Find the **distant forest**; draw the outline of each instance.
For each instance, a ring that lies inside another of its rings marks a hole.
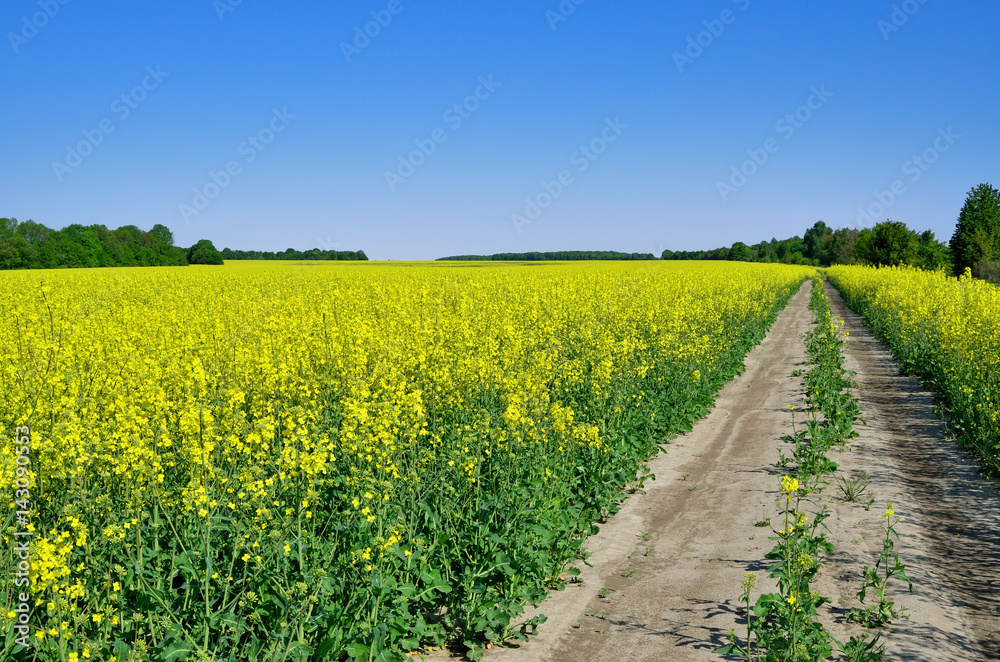
[[[909,265],[930,270],[943,270],[959,275],[968,270],[976,277],[1000,282],[1000,192],[988,183],[981,183],[970,190],[958,215],[955,230],[948,244],[939,241],[930,229],[919,234],[902,222],[887,220],[865,229],[842,228],[835,231],[819,220],[801,236],[780,240],[774,239],[751,245],[737,242],[730,246],[707,251],[664,251],[661,260],[722,260],[783,263],[822,266],[837,264],[861,264],[877,266]]]
[[[250,251],[233,250],[225,247],[221,252],[223,259],[228,260],[336,260],[367,261],[368,257],[362,250],[350,251],[321,250],[316,248],[305,251],[300,251],[290,248],[282,252]]]
[[[829,266],[833,264],[908,264],[929,269],[951,269],[953,265],[952,253],[948,246],[937,240],[933,232],[916,233],[900,222],[887,221],[865,229],[842,228],[834,230],[819,220],[801,236],[765,241],[752,245],[739,242],[727,247],[700,251],[678,251],[666,250],[658,257],[648,253],[626,253],[611,251],[571,251],[508,253],[488,255],[462,255],[439,258],[439,261],[510,261],[613,260],[709,260],[777,263],[817,266]]]
[[[664,251],[660,258],[666,260],[721,260],[827,266],[835,264],[908,264],[933,270],[940,268],[950,269],[952,264],[951,253],[946,245],[937,240],[933,232],[916,233],[901,222],[887,221],[865,229],[844,228],[833,230],[822,221],[818,221],[802,235],[782,240],[774,239],[751,245],[736,241],[732,246],[705,251]]]
[[[12,218],[0,218],[0,270],[52,268],[79,268],[145,266],[182,266],[190,264],[222,264],[224,259],[237,260],[368,260],[363,251],[325,251],[318,249],[299,251],[292,249],[280,252],[235,251],[227,248],[220,253],[209,240],[201,240],[189,248],[175,246],[173,234],[166,226],[156,224],[147,232],[133,225],[128,225],[112,230],[101,224],[86,226],[74,224],[56,231],[30,220],[22,222]]]
[[[612,251],[556,251],[554,252],[501,253],[490,255],[463,255],[438,258],[438,261],[563,261],[586,260],[657,260],[656,256],[650,253],[624,253]]]
[[[765,241],[751,246],[738,241],[731,246],[707,251],[663,251],[662,260],[720,260],[826,266],[837,264],[867,264],[879,266],[909,265],[931,270],[952,271],[955,267],[951,249],[936,239],[932,231],[917,233],[901,222],[885,221],[871,228],[860,229],[846,228],[832,230],[822,221],[818,221],[802,237],[796,236],[789,239]]]
[[[825,266],[837,264],[858,264],[880,266],[908,265],[931,270],[942,270],[960,275],[968,269],[977,277],[1000,282],[1000,191],[986,182],[971,188],[958,217],[955,230],[948,244],[939,241],[932,231],[916,232],[902,222],[887,219],[870,228],[830,228],[824,221],[817,221],[802,235],[780,240],[775,238],[750,245],[741,242],[711,250],[695,251],[664,250],[658,258],[664,260],[719,260]],[[622,253],[607,251],[561,251],[555,252],[508,253],[490,255],[467,255],[447,257],[440,260],[656,260],[652,254]]]
[[[563,251],[462,255],[438,258],[443,261],[701,260],[721,260],[827,266],[835,264],[906,265],[961,274],[968,270],[977,277],[1000,282],[1000,192],[986,182],[971,189],[959,214],[954,234],[946,246],[929,230],[919,234],[900,221],[887,220],[865,229],[843,228],[834,230],[819,220],[800,236],[748,245],[739,241],[730,246],[704,251],[665,251],[658,257],[649,253],[627,253],[612,251]],[[224,260],[333,260],[368,261],[365,251],[306,250],[264,251],[217,250],[210,240],[201,240],[189,248],[175,247],[173,234],[167,227],[158,224],[146,232],[131,224],[111,231],[103,225],[71,225],[57,231],[32,221],[19,222],[11,218],[0,218],[0,269],[125,266],[178,266],[190,264],[222,264]]]

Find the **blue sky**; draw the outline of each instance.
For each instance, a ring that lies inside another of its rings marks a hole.
[[[268,250],[318,247],[366,251],[371,259],[429,259],[458,253],[590,249],[654,252],[701,249],[799,234],[818,219],[841,228],[889,217],[949,239],[967,190],[982,181],[997,184],[1000,3],[984,0],[764,2],[760,0],[716,0],[686,3],[555,0],[529,2],[404,0],[275,3],[256,0],[186,0],[180,3],[7,0],[0,11],[0,117],[0,214],[60,228],[71,223],[171,227],[180,246],[208,237],[219,247]]]

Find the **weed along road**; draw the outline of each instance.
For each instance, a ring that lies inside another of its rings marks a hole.
[[[897,527],[902,542],[897,546],[914,586],[914,595],[900,594],[900,603],[910,609],[910,618],[896,623],[887,639],[886,660],[1000,660],[1000,492],[996,482],[981,479],[978,464],[945,436],[944,423],[934,414],[935,398],[914,377],[902,376],[890,353],[864,326],[860,317],[849,309],[830,284],[826,284],[834,314],[843,317],[848,335],[845,367],[857,373],[858,391],[867,425],[859,427],[860,437],[849,444],[850,451],[837,458],[846,473],[866,472],[872,479],[876,503],[895,503],[902,520]],[[843,548],[847,562],[862,549],[869,565],[877,558],[880,540],[866,537],[860,544],[853,544],[859,533],[843,516]]]
[[[649,465],[657,479],[646,482],[645,493],[633,495],[585,546],[591,554],[578,579],[525,615],[545,614],[548,619],[528,641],[488,650],[484,659],[493,662],[612,660],[722,660],[716,650],[730,642],[729,630],[747,636],[739,588],[748,570],[758,575],[754,596],[775,591],[775,580],[767,577],[767,555],[779,523],[779,478],[788,471],[775,466],[781,455],[791,454],[791,445],[780,439],[806,418],[802,374],[809,369],[803,336],[813,325],[808,282],[779,316],[765,340],[746,357],[746,371],[723,388],[711,413],[688,434],[673,440]],[[834,318],[846,319],[845,368],[858,372],[854,391],[867,423],[854,424],[859,436],[828,456],[841,466],[837,475],[868,475],[866,499],[846,502],[833,477],[816,502],[829,509],[827,537],[837,549],[826,558],[812,588],[832,601],[819,609],[819,619],[835,638],[845,642],[852,634],[877,631],[844,622],[849,609],[860,605],[856,597],[866,566],[874,566],[883,547],[885,509],[891,502],[899,519],[895,549],[915,587],[911,595],[904,581],[889,583],[885,593],[910,615],[883,629],[887,660],[1000,660],[1000,500],[995,483],[979,478],[974,462],[943,437],[942,425],[933,416],[933,400],[912,378],[900,377],[886,350],[870,336],[833,288],[826,286]]]

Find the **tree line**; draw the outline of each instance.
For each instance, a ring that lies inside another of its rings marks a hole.
[[[587,260],[657,260],[656,256],[651,253],[625,253],[613,251],[554,251],[550,252],[500,253],[489,255],[463,255],[438,258],[438,261],[564,261]]]
[[[233,250],[225,247],[221,252],[222,258],[226,260],[334,260],[367,261],[367,257],[363,250],[350,251],[322,250],[318,248],[302,251],[291,248],[278,252]]]
[[[105,225],[89,225],[72,224],[60,230],[54,230],[33,221],[20,222],[12,218],[0,218],[0,269],[20,269],[80,267],[131,266],[180,266],[188,263],[185,249],[174,246],[172,232],[164,226],[158,224],[148,231],[144,231],[133,225],[127,225],[111,231]]]
[[[824,266],[835,264],[911,264],[930,269],[936,269],[949,264],[950,257],[948,247],[939,242],[931,230],[918,234],[899,222],[887,221],[865,229],[843,228],[834,230],[819,220],[801,236],[795,236],[789,239],[764,241],[753,245],[737,242],[730,246],[707,251],[664,251],[661,260],[722,260]]]
[[[902,222],[889,220],[864,229],[847,228],[831,229],[824,221],[818,221],[802,235],[783,240],[773,239],[750,245],[738,241],[730,246],[706,251],[663,251],[660,260],[724,260],[829,266],[835,264],[910,265],[932,270],[947,270],[959,275],[969,268],[976,277],[1000,281],[1000,193],[987,182],[971,189],[961,210],[953,236],[946,246],[929,230],[918,234]],[[264,251],[217,250],[210,240],[201,240],[189,248],[175,246],[172,231],[159,223],[146,232],[131,224],[110,231],[105,225],[70,225],[57,231],[30,220],[22,223],[12,218],[0,218],[0,269],[136,266],[180,266],[190,264],[222,264],[224,260],[339,260],[368,261],[365,251],[306,250]],[[438,260],[516,261],[655,260],[654,254],[607,251],[556,251],[449,256]]]
[[[54,230],[30,220],[22,222],[12,218],[0,218],[0,269],[81,268],[145,266],[182,266],[190,264],[222,264],[226,260],[368,260],[363,251],[325,251],[318,249],[303,251],[289,249],[283,252],[235,251],[227,248],[219,252],[210,240],[204,239],[189,248],[175,246],[173,234],[165,225],[156,224],[148,232],[129,224],[112,230],[101,224],[89,225],[73,224],[59,230]]]
[[[737,242],[730,246],[707,251],[664,251],[661,260],[722,260],[760,262],[773,262],[819,266],[838,264],[864,264],[876,266],[910,265],[932,270],[944,270],[960,275],[970,268],[974,276],[994,280],[1000,280],[1000,192],[987,183],[976,186],[970,191],[960,212],[954,233],[947,245],[938,240],[930,229],[919,234],[902,222],[887,220],[865,229],[843,228],[835,230],[819,220],[801,236],[796,236],[788,239],[765,241],[753,245]]]

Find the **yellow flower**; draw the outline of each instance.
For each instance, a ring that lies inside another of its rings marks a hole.
[[[0,271],[0,290],[16,314],[0,318],[0,392],[22,393],[34,408],[33,462],[42,460],[52,492],[86,512],[58,517],[52,535],[33,538],[32,587],[39,598],[57,605],[43,617],[77,622],[98,599],[114,605],[124,573],[113,569],[111,593],[95,560],[131,548],[133,530],[155,525],[171,536],[174,525],[187,549],[201,547],[204,532],[182,523],[225,515],[246,566],[263,564],[261,547],[294,551],[282,540],[289,518],[303,512],[310,528],[322,533],[360,520],[372,539],[331,572],[347,577],[406,544],[404,560],[429,545],[395,526],[420,515],[410,510],[429,481],[445,475],[459,503],[468,503],[488,470],[512,471],[500,479],[531,481],[574,465],[588,477],[615,452],[602,423],[608,418],[659,422],[692,410],[738,345],[758,335],[813,269],[786,265],[658,261],[519,265],[496,262],[477,270],[448,266],[242,261],[211,269],[190,268],[53,270],[43,275],[54,296],[41,297],[38,272]],[[0,485],[12,485],[11,444],[0,444]],[[675,406],[660,397],[670,387],[668,374],[685,379]],[[17,403],[0,398],[0,421],[18,421]],[[92,503],[83,491],[98,483],[106,495]],[[163,616],[146,606],[134,615],[142,621]],[[345,496],[335,503],[324,497],[334,484]],[[23,353],[46,358],[43,363],[20,362]],[[255,543],[252,531],[275,534]],[[443,561],[462,563],[459,549]],[[119,617],[107,610],[103,619],[111,624]],[[475,518],[474,508],[455,514]],[[95,646],[94,659],[109,656]]]
[[[797,492],[799,489],[799,483],[796,478],[789,476],[785,476],[781,478],[781,492],[788,495]]]

